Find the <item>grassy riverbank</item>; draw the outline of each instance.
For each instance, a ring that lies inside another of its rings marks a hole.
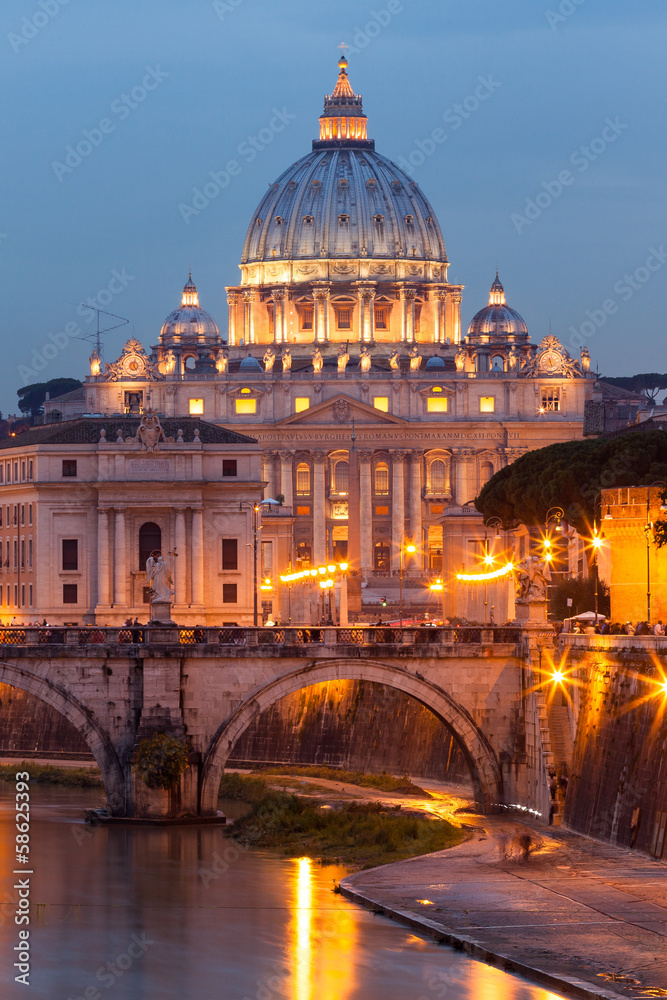
[[[235,774],[223,775],[220,797],[245,802],[250,806],[248,813],[229,828],[228,835],[249,846],[277,849],[290,856],[311,856],[325,863],[342,863],[361,868],[368,868],[455,846],[467,838],[465,832],[444,820],[439,820],[375,803],[343,803],[330,806],[293,795],[271,790],[263,779]]]
[[[0,781],[7,782],[14,782],[17,772],[28,772],[30,776],[30,781],[40,784],[48,784],[68,787],[93,788],[104,788],[102,779],[97,768],[73,767],[60,767],[53,765],[38,764],[33,761],[16,761],[16,763],[0,765]]]
[[[406,776],[399,778],[385,772],[378,774],[370,774],[360,771],[345,770],[340,768],[326,766],[288,765],[278,765],[259,769],[262,775],[290,775],[329,780],[347,784],[352,784],[362,787],[369,787],[384,791],[406,796],[414,796],[422,798],[431,798],[430,794],[420,787],[416,785]]]

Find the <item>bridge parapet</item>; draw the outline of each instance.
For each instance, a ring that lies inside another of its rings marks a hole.
[[[579,652],[609,652],[613,651],[628,653],[633,651],[652,652],[667,656],[667,636],[643,635],[627,635],[571,634],[563,633],[558,638],[559,647],[563,650],[568,649]]]

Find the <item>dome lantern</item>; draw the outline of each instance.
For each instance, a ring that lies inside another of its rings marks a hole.
[[[329,144],[346,145],[351,144],[357,146],[361,144],[374,149],[374,144],[367,139],[367,118],[363,111],[362,96],[355,94],[349,80],[347,70],[348,62],[344,54],[338,62],[339,72],[338,80],[332,93],[325,96],[324,110],[320,118],[320,139],[313,143],[313,148],[321,148]]]

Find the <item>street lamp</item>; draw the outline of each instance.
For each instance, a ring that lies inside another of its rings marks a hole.
[[[399,581],[399,609],[400,627],[402,627],[403,621],[403,582],[404,560],[404,553],[412,555],[417,552],[417,547],[413,541],[404,532],[400,539]]]
[[[553,506],[548,509],[545,518],[544,559],[551,566],[553,559],[553,554],[551,550],[551,540],[549,534],[549,525],[551,521],[556,521],[556,530],[562,533],[563,527],[562,522],[565,516],[563,508],[559,506]],[[546,592],[546,614],[548,620],[549,610],[549,587],[547,583]]]
[[[496,558],[489,552],[488,530],[491,528],[495,529],[495,533],[494,540],[499,537],[502,521],[501,517],[493,516],[484,521],[485,530],[484,541],[484,562],[485,570],[489,572],[493,563]],[[487,625],[488,593],[488,581],[485,580],[484,603],[484,624]]]
[[[258,537],[259,517],[262,505],[281,507],[279,501],[270,498],[260,501],[239,501],[239,510],[241,512],[245,509],[252,510],[253,518],[253,624],[256,629],[258,625]]]

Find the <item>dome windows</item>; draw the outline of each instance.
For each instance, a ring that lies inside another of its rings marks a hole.
[[[409,214],[405,216],[405,221],[407,225],[412,226],[414,223],[414,216]]]
[[[370,178],[366,181],[366,185],[367,189],[376,189],[377,187],[377,183],[375,179],[374,178]]]
[[[274,219],[274,223],[277,227],[282,225],[284,221],[283,217],[277,215]]]
[[[259,229],[261,227],[263,223],[261,218],[257,218],[255,224]]]
[[[321,186],[322,186],[320,181],[316,179],[315,179],[311,182],[310,186],[312,190],[316,192],[320,190]]]
[[[374,217],[374,222],[379,225],[383,223],[384,221],[384,215],[380,214],[376,214]]]
[[[394,179],[391,183],[391,185],[392,189],[396,191],[400,190],[402,186],[400,181],[398,179]]]
[[[338,183],[338,187],[341,189],[349,189],[349,182],[346,178],[341,178]]]
[[[350,220],[350,216],[346,213],[341,213],[338,217],[339,224],[344,225],[348,224]]]
[[[314,219],[312,215],[307,215],[303,217],[303,222],[305,226],[311,226],[313,225]]]

